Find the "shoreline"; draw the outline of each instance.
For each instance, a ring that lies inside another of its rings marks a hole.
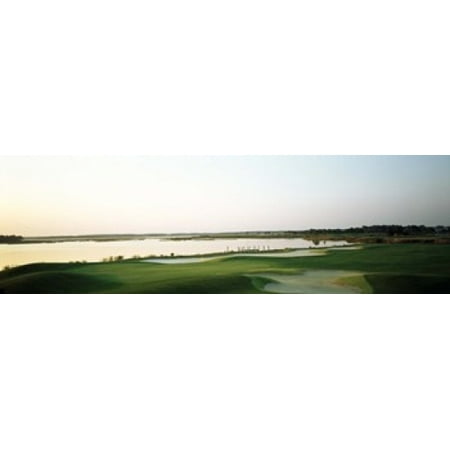
[[[13,242],[0,242],[0,245],[54,244],[58,243],[77,242],[94,242],[98,243],[105,242],[136,241],[143,241],[153,239],[178,242],[183,241],[205,241],[224,240],[253,239],[258,240],[283,239],[287,240],[298,239],[319,243],[323,241],[345,241],[356,244],[394,244],[409,243],[432,244],[450,244],[450,236],[374,236],[370,235],[364,236],[332,235],[310,236],[312,235],[298,235],[294,236],[276,235],[269,236],[265,235],[258,236],[254,235],[248,236],[243,235],[235,236],[220,236],[208,237],[204,236],[188,237],[170,237],[158,235],[141,235],[129,236],[106,237],[102,238],[91,237],[43,238],[25,238],[21,241]]]
[[[282,249],[252,250],[215,252],[209,253],[198,253],[186,255],[150,255],[126,258],[119,255],[106,257],[101,260],[93,261],[78,260],[60,261],[38,261],[15,265],[6,265],[7,268],[20,267],[35,264],[81,264],[86,265],[120,263],[137,262],[153,262],[149,260],[168,260],[166,261],[189,259],[214,259],[224,257],[254,256],[269,257],[300,251],[317,251],[317,255],[327,250],[334,249],[348,249],[359,248],[349,243],[342,245],[333,245],[326,247],[290,247]],[[6,269],[0,267],[0,272]]]

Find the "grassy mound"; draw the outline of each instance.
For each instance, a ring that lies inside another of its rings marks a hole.
[[[380,274],[366,275],[366,277],[376,293],[408,294],[439,294],[450,293],[450,277],[427,275],[402,275]]]
[[[118,283],[114,282],[110,279],[104,279],[84,274],[71,273],[67,271],[48,271],[43,272],[20,274],[0,281],[0,292],[7,294],[17,293],[21,294],[38,293],[71,293],[102,292],[105,290],[118,285]]]

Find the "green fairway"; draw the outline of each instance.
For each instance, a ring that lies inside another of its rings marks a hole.
[[[0,293],[262,293],[266,292],[335,293],[450,293],[450,245],[416,244],[379,244],[365,246],[359,249],[344,251],[329,249],[324,255],[283,257],[256,255],[237,256],[180,264],[161,264],[134,260],[105,263],[29,264],[0,272]]]

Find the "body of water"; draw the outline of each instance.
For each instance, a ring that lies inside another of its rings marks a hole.
[[[346,245],[347,241],[321,241],[319,245],[314,245],[312,241],[297,238],[289,239],[248,239],[174,240],[151,238],[138,240],[94,241],[80,241],[45,243],[21,244],[0,244],[0,270],[5,266],[16,266],[30,263],[43,262],[64,262],[79,261],[96,262],[101,261],[105,258],[121,256],[125,258],[140,257],[148,257],[194,255],[198,255],[233,251],[276,250],[282,249],[315,248]]]

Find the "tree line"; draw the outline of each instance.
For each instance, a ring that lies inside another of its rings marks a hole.
[[[22,240],[23,242],[23,236],[17,235],[0,235],[0,243],[20,243]]]
[[[450,231],[450,226],[437,226],[413,225],[373,225],[371,226],[352,227],[345,229],[311,229],[307,231],[307,233],[314,234],[382,234],[390,236],[410,236],[431,235],[449,233]]]

